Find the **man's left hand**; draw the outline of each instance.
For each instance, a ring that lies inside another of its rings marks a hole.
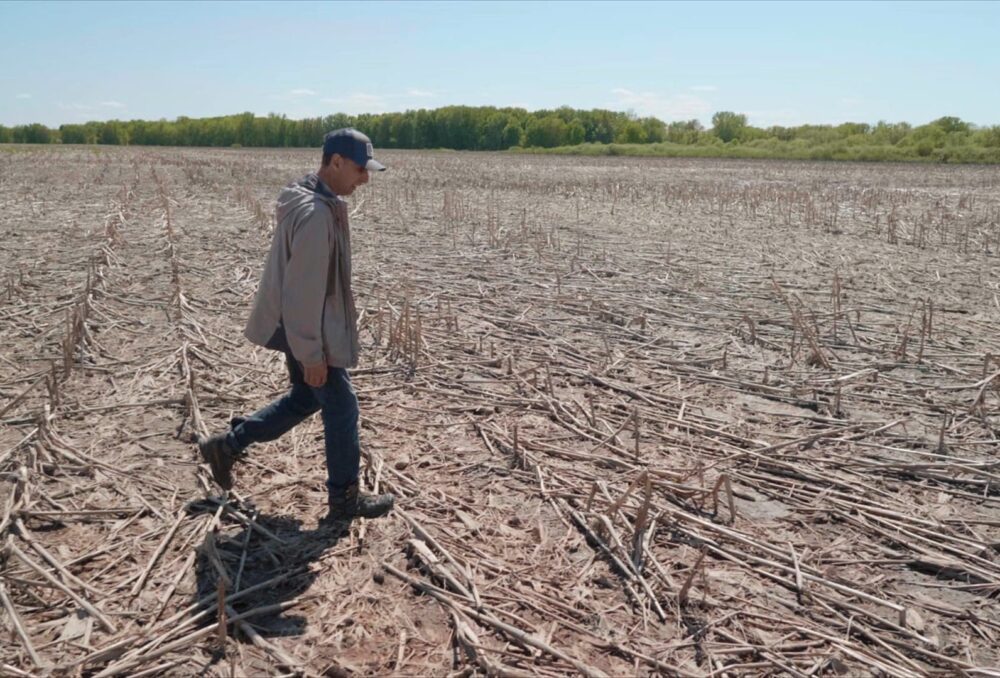
[[[327,365],[324,363],[317,363],[319,364],[307,365],[303,364],[303,375],[305,383],[312,387],[318,388],[323,386],[327,379]]]

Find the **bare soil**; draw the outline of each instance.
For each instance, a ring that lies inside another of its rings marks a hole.
[[[318,417],[271,444],[254,446],[228,497],[215,488],[191,441],[283,393],[287,376],[279,356],[249,344],[241,335],[270,239],[273,201],[282,185],[316,168],[312,151],[0,147],[0,674],[7,675],[763,675],[984,675],[1000,667],[1000,462],[997,455],[1000,426],[1000,168],[384,152],[389,168],[351,198],[354,262],[364,361],[352,374],[361,402],[366,487],[397,493],[396,512],[339,536],[318,522],[325,511],[323,432]]]

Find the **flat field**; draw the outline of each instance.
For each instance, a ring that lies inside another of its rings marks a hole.
[[[251,346],[241,335],[270,239],[273,202],[281,186],[317,167],[312,151],[0,147],[0,648],[2,675],[604,675],[985,675],[1000,664],[1000,340],[1000,168],[385,152],[389,169],[351,198],[354,262],[364,360],[352,374],[361,401],[366,486],[397,493],[397,511],[338,537],[318,523],[325,510],[322,428],[317,417],[273,443],[253,447],[228,498],[213,485],[190,440],[280,395],[287,379],[278,355]]]

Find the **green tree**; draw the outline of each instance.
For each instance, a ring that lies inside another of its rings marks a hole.
[[[415,116],[412,111],[407,111],[400,123],[397,133],[398,146],[401,148],[416,148],[416,121]]]
[[[672,122],[667,126],[665,134],[665,140],[672,143],[689,145],[697,142],[700,135],[703,130],[703,125],[696,119],[685,121],[678,121]]]
[[[584,142],[586,134],[585,128],[579,118],[573,118],[567,127],[566,138],[566,143],[569,145],[577,145]]]
[[[98,140],[99,144],[112,145],[127,145],[129,141],[127,128],[123,123],[117,120],[113,120],[102,123],[101,130]]]
[[[558,115],[550,114],[541,118],[533,118],[529,121],[525,131],[525,144],[530,147],[554,147],[566,144],[567,134],[567,125]]]
[[[371,128],[366,131],[375,146],[390,148],[395,146],[393,135],[393,116],[388,114],[378,115]]]
[[[144,131],[142,144],[147,145],[174,146],[178,145],[176,125],[163,119],[149,123]],[[87,143],[96,143],[96,136],[94,141],[87,141]]]
[[[937,124],[932,123],[914,128],[910,134],[900,143],[903,145],[913,147],[918,155],[922,157],[928,157],[937,149],[944,147],[947,139],[947,133]]]
[[[835,128],[839,135],[845,138],[860,135],[867,135],[872,133],[872,126],[864,123],[855,123],[849,122],[839,125]]]
[[[768,133],[763,129],[747,125],[741,128],[736,139],[741,143],[746,143],[757,140],[769,138]]]
[[[619,129],[615,139],[616,142],[621,143],[639,144],[647,141],[646,131],[642,124],[635,120],[629,121]]]
[[[450,106],[436,110],[436,115],[439,145],[458,150],[464,150],[475,149],[479,147],[479,141],[474,111],[471,107],[463,106]]]
[[[729,111],[721,111],[714,114],[712,118],[713,129],[712,132],[725,143],[728,143],[739,136],[740,132],[747,126],[747,117],[743,114],[739,114]]]
[[[433,111],[429,111],[425,109],[419,109],[415,115],[415,148],[436,148],[441,146],[439,139],[436,117]]]
[[[38,123],[21,126],[15,126],[13,134],[15,143],[44,144],[55,143],[59,139],[50,129],[43,125]]]
[[[59,127],[59,132],[63,144],[84,144],[88,143],[87,129],[85,125],[79,124],[64,124]]]
[[[501,148],[509,148],[519,146],[523,143],[523,130],[517,120],[508,116],[508,121],[502,132],[502,143]]]
[[[783,141],[789,141],[795,138],[795,129],[781,126],[772,126],[766,129],[769,137]]]
[[[911,132],[912,128],[910,124],[904,122],[898,123],[889,123],[885,121],[879,121],[872,131],[872,139],[877,143],[894,145],[900,143]]]
[[[946,134],[957,133],[964,133],[969,132],[971,128],[970,124],[961,120],[960,118],[952,116],[945,116],[933,121],[931,124],[936,126],[943,130]]]
[[[264,120],[264,145],[270,147],[283,147],[287,145],[286,142],[285,133],[288,121],[286,116],[274,113],[270,113]]]
[[[599,143],[610,143],[614,141],[616,129],[615,118],[615,114],[610,111],[604,110],[594,110],[589,116],[590,125],[585,122],[586,136],[584,141]]]
[[[193,145],[193,141],[192,128],[195,123],[189,118],[182,116],[177,118],[172,125],[174,142],[180,146],[188,146]],[[256,136],[256,124],[254,133]]]
[[[661,121],[654,117],[646,117],[639,121],[643,128],[645,133],[645,138],[647,143],[658,143],[666,140],[666,125]]]
[[[481,142],[481,147],[488,150],[496,150],[504,148],[504,131],[507,125],[507,116],[498,111],[494,111],[483,117],[479,131],[479,135]]]
[[[991,148],[996,148],[1000,147],[1000,126],[991,126],[993,127],[983,128],[975,131],[973,138],[976,145]],[[2,130],[0,130],[0,138],[2,138]]]
[[[552,113],[556,115],[568,125],[572,123],[573,120],[577,118],[578,112],[574,109],[568,106],[561,106]]]

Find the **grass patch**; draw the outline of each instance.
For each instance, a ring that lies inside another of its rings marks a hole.
[[[844,140],[822,144],[810,145],[801,140],[783,141],[775,139],[761,139],[741,144],[699,144],[689,145],[666,142],[642,144],[607,144],[591,143],[550,148],[512,148],[510,152],[521,153],[572,155],[589,157],[608,156],[698,158],[760,159],[819,161],[818,160],[869,162],[900,162],[978,164],[1000,164],[1000,148],[989,148],[971,145],[936,148],[929,151],[916,145],[853,145]]]

